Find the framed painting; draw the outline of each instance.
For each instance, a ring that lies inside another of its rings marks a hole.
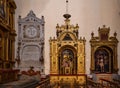
[[[94,55],[96,56],[94,56],[95,60],[95,71],[101,73],[103,73],[110,72],[110,68],[109,68],[111,63],[110,62],[111,58],[110,60],[111,56],[110,58],[111,54],[110,53],[106,48],[102,47],[98,49],[97,49]]]

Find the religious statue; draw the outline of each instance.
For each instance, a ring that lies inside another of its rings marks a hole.
[[[62,66],[64,74],[68,74],[72,73],[72,61],[69,54],[64,54],[63,57]]]
[[[108,53],[104,50],[99,50],[101,51],[97,51],[96,58],[96,71],[99,72],[103,72],[101,73],[105,72],[103,73],[108,72],[109,72],[109,58],[107,57],[109,57]]]

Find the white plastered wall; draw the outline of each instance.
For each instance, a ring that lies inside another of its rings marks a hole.
[[[72,15],[71,20],[71,24],[74,24],[78,23],[79,27],[79,36],[85,37],[86,39],[86,73],[89,74],[90,72],[89,67],[90,69],[90,49],[90,45],[89,41],[91,37],[91,32],[94,32],[96,37],[97,35],[98,37],[98,27],[103,27],[101,26],[106,25],[106,27],[110,27],[111,28],[110,33],[111,36],[113,36],[113,33],[116,31],[118,35],[117,36],[118,40],[120,41],[120,0],[69,0],[69,13]],[[59,25],[64,24],[64,20],[63,15],[65,12],[66,7],[65,0],[15,0],[17,6],[15,18],[15,21],[16,33],[18,29],[18,23],[17,25],[18,17],[20,14],[23,18],[24,17],[28,14],[30,10],[33,10],[37,17],[41,18],[42,14],[45,18],[45,73],[48,74],[49,74],[50,68],[49,49],[49,38],[52,37],[56,36],[56,25],[57,23],[61,24]],[[120,63],[120,43],[118,45],[118,63]],[[17,36],[16,38],[16,51],[17,49]],[[119,65],[119,70],[120,68],[120,64]],[[120,75],[120,70],[119,73]]]

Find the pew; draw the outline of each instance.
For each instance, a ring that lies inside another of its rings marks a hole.
[[[119,84],[120,84],[120,80],[116,79],[113,79],[113,81]]]
[[[96,82],[91,79],[87,79],[87,88],[105,88],[107,87],[102,84],[97,82]]]
[[[110,80],[104,79],[100,79],[102,84],[107,86],[107,88],[120,88],[120,87],[117,83]]]
[[[46,76],[46,78],[42,78],[42,79],[39,83],[39,85],[35,88],[54,88],[50,86],[53,86],[51,85],[50,84],[50,80],[49,76]]]

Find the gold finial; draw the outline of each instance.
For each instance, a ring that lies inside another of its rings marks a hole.
[[[66,14],[68,14],[68,0],[66,0]]]
[[[91,35],[92,39],[94,37],[94,33],[92,31]]]
[[[105,26],[107,25],[103,25],[103,28],[107,27]]]
[[[68,19],[72,16],[69,14],[68,13],[68,0],[66,0],[66,14],[62,15],[64,16],[64,18]]]
[[[118,36],[117,35],[116,31],[114,34],[114,37]]]

